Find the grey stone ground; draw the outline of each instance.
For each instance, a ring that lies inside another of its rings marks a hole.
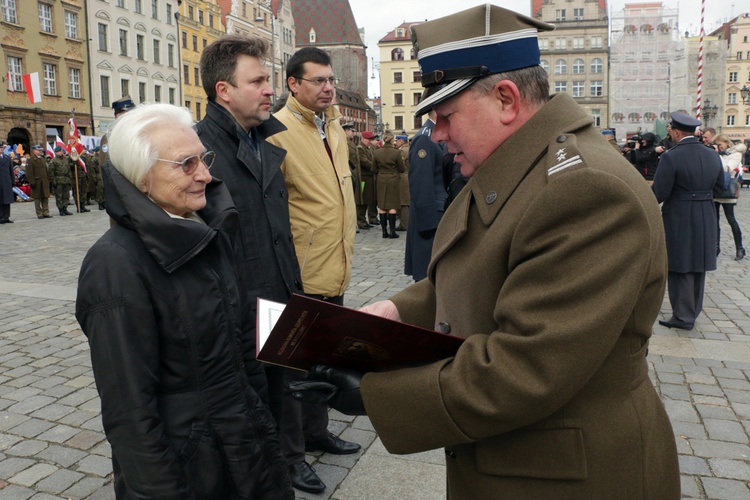
[[[0,226],[3,255],[0,261],[0,499],[110,499],[112,495],[110,449],[103,434],[99,413],[100,407],[91,371],[87,344],[73,316],[78,267],[88,247],[108,228],[108,216],[100,211],[48,220],[36,220],[31,202],[12,205],[13,224]],[[722,221],[723,252],[719,260],[719,270],[708,275],[704,313],[693,332],[679,332],[656,326],[650,349],[651,375],[661,394],[673,424],[680,458],[684,498],[750,500],[750,259],[733,262],[733,244],[728,226]],[[441,499],[445,494],[442,450],[407,456],[389,455],[366,417],[351,418],[331,411],[331,430],[363,445],[363,452],[353,456],[308,455],[308,459],[329,487],[321,495],[297,494],[298,498],[349,500]],[[378,229],[358,234],[352,284],[347,294],[347,306],[356,307],[389,296],[411,282],[402,272],[404,237],[397,240],[382,239]],[[742,199],[738,207],[738,219],[750,233],[750,204]],[[665,299],[663,313],[671,310]]]

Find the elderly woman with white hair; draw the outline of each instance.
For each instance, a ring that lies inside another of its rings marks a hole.
[[[226,186],[208,173],[214,154],[205,150],[194,129],[189,110],[165,104],[143,105],[119,117],[109,136],[109,162],[103,169],[107,198],[106,210],[116,223],[89,249],[79,275],[76,317],[89,341],[96,385],[101,399],[104,430],[112,450],[116,498],[194,499],[294,499],[286,465],[279,452],[275,425],[265,402],[267,387],[262,368],[254,357],[254,343],[245,314],[249,309],[240,292],[234,252],[238,217]]]

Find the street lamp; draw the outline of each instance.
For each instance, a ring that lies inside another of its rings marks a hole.
[[[276,104],[276,81],[275,64],[276,60],[275,47],[275,16],[272,5],[270,0],[268,0],[265,5],[271,12],[271,42],[272,76],[272,87],[274,91],[273,100],[272,104]],[[259,14],[254,21],[258,22],[263,22],[264,18]]]
[[[750,101],[750,88],[748,88],[746,84],[740,91],[741,96],[743,103],[744,104],[748,104]]]
[[[701,115],[705,123],[708,127],[709,122],[715,117],[718,111],[718,107],[714,104],[712,107],[710,99],[707,98],[705,101],[705,107],[702,108]]]

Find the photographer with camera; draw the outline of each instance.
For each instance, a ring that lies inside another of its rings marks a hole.
[[[633,154],[634,158],[634,164],[636,168],[646,180],[653,181],[654,175],[658,166],[660,154],[657,150],[662,148],[656,145],[656,136],[652,133],[648,132],[640,136],[635,136],[630,139],[635,141]]]

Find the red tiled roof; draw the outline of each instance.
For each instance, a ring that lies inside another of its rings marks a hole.
[[[418,22],[404,22],[393,30],[389,32],[386,36],[379,40],[379,42],[406,41],[411,41],[411,26],[417,25],[422,23],[423,21]],[[396,31],[400,28],[405,28],[404,35],[400,37],[396,36]]]
[[[292,0],[291,5],[296,28],[296,46],[300,46],[343,45],[341,44],[364,46],[351,8],[348,0]],[[309,41],[309,33],[311,28],[315,30],[316,40],[312,45]]]

